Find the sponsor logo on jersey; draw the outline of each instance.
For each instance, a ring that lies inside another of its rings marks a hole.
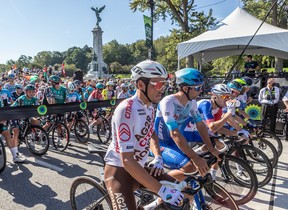
[[[133,100],[129,100],[126,106],[125,114],[125,118],[130,119],[132,110],[132,106],[134,102]]]
[[[122,141],[126,141],[130,140],[131,134],[129,126],[125,123],[121,123],[118,130],[118,135],[120,140]]]

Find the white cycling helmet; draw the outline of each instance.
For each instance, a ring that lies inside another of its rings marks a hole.
[[[68,85],[67,86],[69,90],[74,91],[76,88],[73,82],[68,82]]]
[[[132,73],[131,77],[133,80],[137,80],[140,78],[149,78],[147,79],[156,78],[160,78],[167,79],[168,76],[166,68],[161,64],[155,61],[149,60],[145,60],[132,67],[131,72]]]
[[[219,95],[226,94],[231,94],[231,89],[225,84],[217,84],[213,86],[211,90],[212,93],[215,94]]]

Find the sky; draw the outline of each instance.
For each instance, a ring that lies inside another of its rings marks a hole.
[[[100,8],[105,4],[105,9],[100,13],[101,20],[100,25],[103,31],[103,45],[115,39],[122,44],[129,44],[141,39],[145,39],[143,14],[150,16],[149,10],[143,13],[138,11],[134,13],[129,7],[129,0],[0,0],[0,65],[10,59],[17,60],[21,55],[34,56],[39,52],[44,51],[58,51],[62,52],[73,46],[80,47],[87,45],[92,47],[92,30],[96,24],[96,17],[94,12],[90,8],[91,6]],[[213,15],[219,22],[240,5],[240,0],[195,0],[195,4],[199,11],[208,11],[211,7],[213,10]],[[161,21],[154,23],[154,40],[163,35],[169,35],[172,28],[178,27],[172,24],[169,18],[165,22]]]

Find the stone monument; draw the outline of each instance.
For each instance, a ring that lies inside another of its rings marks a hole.
[[[107,64],[104,62],[103,57],[103,51],[102,36],[103,32],[99,24],[102,20],[100,17],[100,13],[104,10],[105,6],[104,4],[104,6],[100,8],[96,7],[97,8],[91,7],[91,8],[95,13],[97,20],[96,25],[93,29],[92,31],[93,35],[93,45],[92,60],[88,65],[88,72],[85,76],[86,79],[97,79],[102,78],[108,76],[107,73]]]

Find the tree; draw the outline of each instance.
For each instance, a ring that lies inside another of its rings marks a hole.
[[[193,37],[203,32],[215,24],[215,18],[212,17],[212,11],[211,8],[207,16],[203,12],[199,12],[195,10],[196,5],[194,5],[194,0],[185,0],[181,1],[177,0],[165,0],[161,1],[154,1],[155,3],[154,21],[161,19],[164,21],[169,17],[174,25],[181,27],[181,32],[185,33],[189,33],[193,34]],[[134,12],[137,10],[144,11],[149,9],[149,5],[147,4],[147,0],[132,0],[130,3],[130,7]],[[188,56],[186,60],[186,67],[194,67],[194,60],[193,56]]]
[[[259,19],[263,20],[267,13],[271,7],[278,0],[257,0],[259,1],[251,0],[242,0],[242,1],[244,5],[244,9],[251,14]],[[281,27],[282,28],[287,29],[287,15],[285,9],[286,4],[284,0],[281,4],[276,4],[272,9],[272,11],[268,17],[266,21],[267,22],[275,26]],[[277,72],[282,71],[283,67],[283,59],[275,57],[275,68]]]
[[[103,53],[104,61],[109,65],[113,62],[118,62],[122,65],[125,65],[130,64],[131,60],[131,53],[129,49],[128,45],[119,44],[116,40],[112,40],[103,46]]]
[[[131,54],[132,58],[129,63],[132,64],[136,64],[142,61],[147,59],[148,51],[148,49],[146,45],[144,40],[137,40],[137,41],[133,43],[128,45],[128,48]]]

